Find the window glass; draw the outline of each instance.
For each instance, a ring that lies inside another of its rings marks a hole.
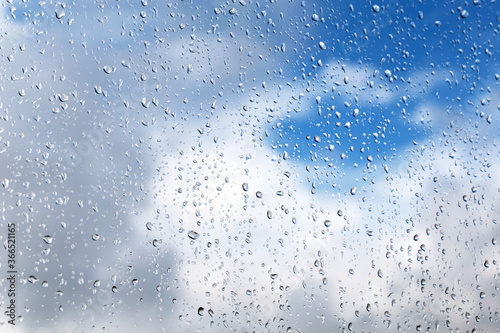
[[[500,67],[499,54],[500,8],[495,0],[447,1],[335,1],[254,0],[210,1],[41,1],[7,0],[0,6],[0,162],[2,225],[1,285],[2,331],[29,332],[407,332],[498,332],[499,325],[499,168]]]

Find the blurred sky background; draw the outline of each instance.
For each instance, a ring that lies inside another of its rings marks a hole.
[[[0,330],[8,332],[344,332],[499,332],[498,207],[500,187],[499,161],[500,69],[499,55],[500,6],[494,1],[203,1],[68,1],[3,1],[0,23],[0,69],[2,238],[4,244],[9,220],[18,225],[18,324],[13,329],[2,316]],[[5,248],[1,264],[2,309],[7,300]]]

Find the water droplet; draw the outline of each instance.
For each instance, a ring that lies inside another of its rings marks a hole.
[[[378,5],[374,5],[373,4],[372,9],[375,13],[378,13],[380,11],[380,7]]]
[[[195,239],[199,238],[199,233],[195,232],[197,231],[191,230],[190,229],[187,234],[190,239],[197,240]]]
[[[331,225],[331,221],[329,220],[325,220],[324,223],[325,227],[330,227]]]
[[[65,11],[62,9],[57,9],[55,12],[56,18],[59,19],[60,19],[65,16]]]
[[[199,307],[198,310],[198,315],[202,316],[206,313],[204,313],[204,308],[203,307]]]
[[[271,274],[271,279],[273,279],[273,280],[277,278],[278,276],[278,274],[274,273],[275,274]]]
[[[380,278],[384,277],[383,276],[381,269],[378,269],[377,274],[378,277]]]
[[[272,219],[272,213],[269,209],[267,212],[267,217],[268,219]]]
[[[153,224],[151,222],[147,222],[146,225],[147,230],[151,231],[153,228]]]
[[[356,193],[356,187],[352,187],[350,190],[351,195],[355,195]]]
[[[235,8],[231,8],[229,11],[230,14],[233,15],[237,13],[237,10]]]
[[[326,46],[324,42],[319,42],[319,46],[321,50],[325,50],[326,48]]]
[[[112,290],[113,293],[116,293],[117,291],[117,287],[115,286],[113,286],[111,290]]]
[[[263,195],[261,191],[257,191],[256,193],[256,197],[259,198],[259,199],[263,197]]]
[[[95,241],[97,241],[98,240],[100,236],[96,233],[95,232],[92,236],[92,240]]]
[[[53,240],[53,239],[50,235],[47,235],[43,237],[43,240],[46,242],[44,243],[51,244]]]
[[[312,16],[312,20],[316,22],[319,21],[319,16],[317,14],[313,14]]]
[[[246,182],[242,184],[242,188],[245,192],[248,191],[249,188],[248,183],[247,184]]]

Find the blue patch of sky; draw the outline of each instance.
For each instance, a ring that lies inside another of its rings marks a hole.
[[[287,62],[290,79],[296,97],[302,92],[303,98],[293,103],[296,107],[289,110],[285,116],[275,120],[268,128],[270,144],[283,155],[286,151],[296,162],[340,166],[348,171],[355,163],[364,164],[370,159],[390,158],[405,155],[405,148],[430,138],[449,123],[447,118],[474,115],[468,100],[478,85],[480,73],[491,74],[497,56],[484,54],[499,44],[494,31],[499,19],[492,4],[485,3],[481,5],[428,2],[424,3],[387,1],[378,3],[380,10],[376,13],[371,3],[354,3],[352,8],[348,2],[302,2],[298,18],[294,20],[288,32],[296,38],[289,48]],[[357,67],[365,77],[374,80],[375,89],[361,85],[355,88],[343,82],[342,64]],[[421,106],[432,102],[442,113],[432,124],[419,124],[413,116]],[[377,98],[376,94],[385,88],[391,99]],[[361,93],[356,102],[355,96],[362,89],[374,89],[374,94]],[[387,69],[397,78],[390,82],[385,73]],[[366,68],[373,68],[379,72],[372,76]],[[359,116],[353,117],[354,109],[359,109]],[[329,77],[328,72],[338,75]],[[322,41],[326,47],[319,46]]]

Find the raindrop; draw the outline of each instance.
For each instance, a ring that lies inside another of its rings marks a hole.
[[[151,231],[153,228],[153,224],[151,222],[147,222],[146,225],[147,230]]]
[[[187,234],[190,239],[197,240],[195,239],[199,238],[199,233],[195,232],[197,231],[191,230],[190,229]]]
[[[272,219],[272,212],[269,210],[267,210],[267,217],[268,219]]]
[[[62,9],[57,9],[55,12],[56,18],[59,19],[60,19],[65,16],[65,11]]]
[[[52,236],[48,235],[47,235],[43,237],[43,240],[46,242],[44,243],[51,244],[53,240]]]
[[[319,42],[319,46],[321,50],[325,50],[326,48],[326,46],[324,42]]]
[[[242,184],[242,188],[245,192],[248,191],[249,188],[248,183],[247,184],[246,182]]]
[[[374,5],[373,4],[372,9],[375,13],[378,13],[380,11],[380,7],[378,5]]]
[[[357,191],[356,187],[352,187],[350,190],[351,195],[355,195],[356,193],[356,189]]]
[[[331,225],[331,221],[329,220],[325,220],[324,223],[325,227],[330,227]]]
[[[199,316],[203,316],[205,314],[204,309],[203,307],[199,307],[198,310],[198,314]]]

